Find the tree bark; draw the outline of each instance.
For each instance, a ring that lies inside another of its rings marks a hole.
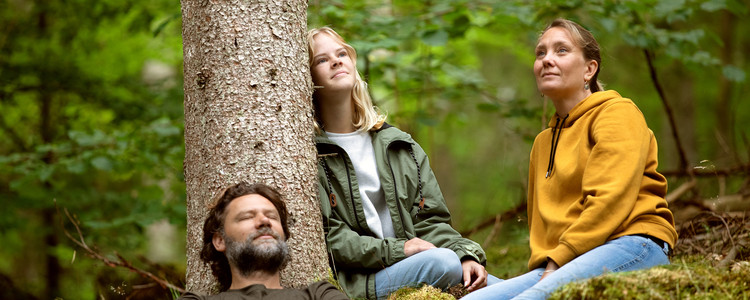
[[[305,39],[307,2],[300,0],[281,1],[201,0],[182,0],[185,107],[185,176],[187,195],[187,290],[204,293],[216,292],[216,281],[207,265],[198,257],[202,244],[202,227],[207,211],[206,207],[223,188],[241,181],[266,183],[279,189],[287,203],[290,213],[290,267],[282,271],[282,285],[286,287],[300,287],[327,277],[327,259],[317,196],[316,171],[316,151],[313,140],[314,135],[311,98],[312,90]]]

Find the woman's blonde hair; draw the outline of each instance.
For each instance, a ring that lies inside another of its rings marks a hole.
[[[320,27],[308,31],[307,36],[309,59],[309,67],[312,69],[314,55],[313,51],[314,43],[314,37],[318,34],[327,34],[343,46],[350,57],[354,65],[355,75],[355,84],[352,90],[351,97],[353,102],[354,112],[352,123],[356,129],[379,130],[385,122],[386,116],[379,113],[379,111],[373,106],[371,98],[367,88],[367,83],[362,79],[356,66],[357,58],[356,50],[351,45],[347,44],[341,36],[329,27]],[[315,122],[315,127],[316,131],[320,132],[324,126],[320,120],[318,111],[320,105],[315,92],[313,92],[313,99]]]

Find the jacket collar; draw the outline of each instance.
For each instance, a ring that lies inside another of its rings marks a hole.
[[[386,146],[398,141],[412,144],[414,142],[410,135],[387,123],[385,123],[379,130],[370,131],[373,141],[377,140]],[[325,132],[319,132],[315,138],[316,144],[319,154],[338,152],[333,149],[341,148],[328,138]]]

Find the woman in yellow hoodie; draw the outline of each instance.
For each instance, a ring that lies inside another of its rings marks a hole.
[[[641,112],[633,102],[612,90],[603,91],[597,79],[601,64],[599,46],[590,32],[572,21],[557,18],[544,30],[535,49],[534,73],[539,91],[553,102],[557,115],[536,138],[530,155],[528,205],[531,256],[528,265],[530,272],[469,294],[463,299],[544,299],[557,288],[569,282],[592,277],[608,272],[630,271],[669,263],[668,255],[677,238],[672,214],[664,197],[667,191],[667,180],[657,170],[657,143]]]

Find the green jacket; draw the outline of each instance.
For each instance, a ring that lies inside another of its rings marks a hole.
[[[385,123],[382,129],[371,132],[378,171],[382,187],[391,216],[396,237],[381,239],[374,236],[366,222],[353,165],[344,150],[326,137],[324,133],[316,137],[319,160],[318,166],[319,194],[327,245],[333,269],[339,282],[351,298],[375,298],[375,273],[406,258],[404,251],[404,243],[411,238],[418,237],[439,247],[453,250],[461,260],[472,259],[484,265],[486,260],[484,252],[478,244],[461,236],[450,224],[450,215],[436,179],[430,167],[427,156],[421,147],[406,133]]]

